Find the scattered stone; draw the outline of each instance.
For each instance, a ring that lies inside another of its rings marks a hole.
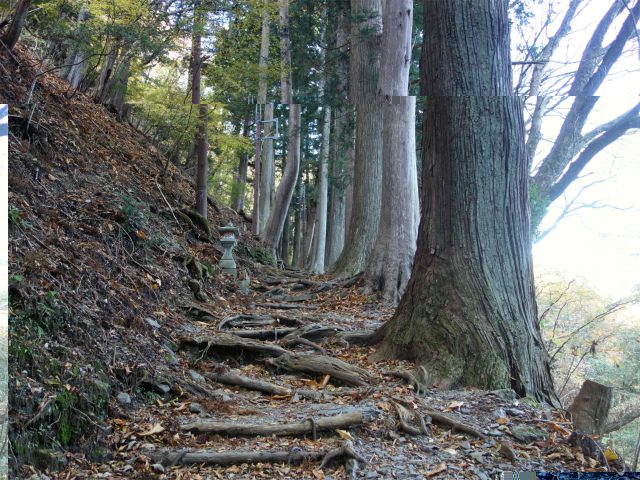
[[[189,404],[189,410],[191,413],[198,414],[203,412],[204,410],[203,406],[199,403],[194,403],[196,402]]]
[[[189,370],[189,374],[193,380],[199,383],[206,383],[206,378],[197,372],[193,371],[194,370]]]
[[[471,448],[470,442],[466,441],[463,441],[460,446],[461,446],[461,448],[466,450],[470,450]]]
[[[165,356],[166,360],[170,363],[176,365],[180,364],[179,363],[178,359],[176,358],[175,354],[171,348],[166,344],[163,345],[165,351],[167,352]]]
[[[472,413],[471,409],[465,408],[460,408],[460,412],[464,414],[470,414]]]
[[[164,384],[157,384],[153,386],[153,388],[155,392],[163,395],[169,393],[171,389],[168,385]]]
[[[506,400],[514,400],[518,397],[517,396],[516,392],[512,389],[497,389],[499,390],[494,390],[489,392],[489,394],[492,394],[499,397],[500,398]]]
[[[161,325],[151,318],[147,317],[145,317],[145,321],[151,326],[155,328],[161,328]]]
[[[472,452],[470,455],[471,458],[477,458],[482,456],[486,454],[486,452]]]
[[[486,435],[497,437],[499,437],[503,436],[503,432],[501,432],[497,430],[488,430],[486,433]]]
[[[525,412],[521,410],[513,408],[511,408],[506,410],[506,413],[511,416],[520,416],[525,414]]]
[[[511,434],[518,440],[523,443],[527,444],[535,441],[541,439],[548,440],[549,436],[548,433],[535,428],[530,426],[515,426],[511,428]]]
[[[164,473],[165,471],[165,469],[162,464],[157,463],[151,465],[152,470],[156,473]]]
[[[365,478],[370,479],[374,479],[379,477],[378,473],[374,471],[369,471],[365,476]]]
[[[123,392],[123,393],[118,394],[116,397],[117,402],[121,405],[125,406],[131,404],[131,398],[129,394]]]
[[[221,400],[225,402],[232,402],[232,398],[229,396],[225,394],[226,395],[222,395]]]
[[[503,408],[499,408],[494,410],[489,414],[489,418],[493,420],[497,420],[498,418],[502,418],[506,417],[507,414]]]

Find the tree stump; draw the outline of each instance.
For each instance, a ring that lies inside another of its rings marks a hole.
[[[588,434],[602,435],[603,434],[612,398],[612,389],[596,382],[586,380],[583,384],[579,393],[572,404],[568,409],[571,414],[574,427],[579,429]]]

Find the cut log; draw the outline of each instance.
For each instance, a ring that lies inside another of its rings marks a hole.
[[[310,354],[302,354],[298,355],[286,354],[279,357],[265,360],[267,364],[275,367],[293,371],[321,374],[323,375],[328,374],[334,378],[350,385],[364,386],[368,383],[376,383],[376,377],[359,367],[347,363],[336,358],[326,357]]]
[[[593,434],[601,436],[603,434],[612,398],[612,389],[604,385],[588,380],[583,383],[580,391],[572,404],[568,409],[571,414],[571,418],[575,427],[588,434]]]
[[[313,452],[293,451],[293,448],[291,452],[283,451],[271,452],[249,451],[211,452],[196,452],[184,454],[180,452],[160,452],[148,454],[157,463],[164,463],[168,465],[194,464],[217,465],[239,465],[245,463],[298,463],[304,460],[315,460],[323,456],[325,452]]]
[[[212,349],[216,354],[220,351],[227,353],[231,351],[234,353],[241,353],[245,355],[249,352],[256,354],[271,356],[280,356],[288,353],[288,351],[278,346],[250,339],[243,338],[229,333],[222,332],[210,337],[182,337],[180,340],[182,346],[195,346],[205,350],[205,354]]]
[[[221,422],[212,422],[200,421],[187,424],[180,427],[182,431],[186,431],[200,433],[212,433],[225,434],[231,436],[270,436],[274,435],[279,436],[309,434],[313,433],[314,429],[318,431],[325,430],[332,430],[337,428],[344,429],[363,423],[362,414],[358,409],[348,413],[330,417],[324,417],[316,420],[312,419],[297,423],[283,424],[245,424]]]

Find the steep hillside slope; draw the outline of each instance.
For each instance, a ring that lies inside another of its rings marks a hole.
[[[193,299],[186,280],[200,276],[212,296],[210,308],[213,315],[218,305],[227,305],[219,295],[222,288],[225,297],[233,296],[237,288],[230,277],[220,279],[218,264],[222,252],[216,227],[232,222],[246,234],[249,230],[244,220],[229,209],[210,207],[211,241],[207,237],[206,227],[188,217],[194,195],[191,181],[170,164],[164,177],[165,164],[156,149],[130,125],[120,123],[100,105],[39,105],[26,132],[23,124],[31,109],[18,107],[10,108],[9,216],[10,305],[15,316],[11,322],[12,390],[11,414],[23,432],[12,432],[25,450],[15,452],[18,463],[38,463],[32,456],[56,443],[67,447],[102,444],[98,428],[109,413],[108,390],[115,394],[138,385],[142,379],[158,376],[176,377],[176,366],[171,361],[178,336],[186,333],[187,319],[180,306]],[[190,254],[205,267],[204,276],[185,261]],[[31,427],[55,423],[46,430],[25,428],[28,421]],[[245,236],[240,241],[247,247],[256,246]]]

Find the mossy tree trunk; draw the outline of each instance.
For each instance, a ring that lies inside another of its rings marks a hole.
[[[382,342],[374,357],[414,359],[428,370],[432,383],[454,387],[466,385],[487,389],[511,387],[521,396],[532,395],[539,400],[559,405],[553,386],[547,353],[543,344],[537,319],[531,251],[527,162],[524,139],[523,104],[520,98],[511,96],[511,79],[507,0],[451,0],[443,3],[426,2],[424,13],[426,35],[421,66],[421,94],[427,95],[423,122],[422,216],[412,277],[394,315],[379,332]],[[474,22],[455,23],[456,19],[475,18]]]

